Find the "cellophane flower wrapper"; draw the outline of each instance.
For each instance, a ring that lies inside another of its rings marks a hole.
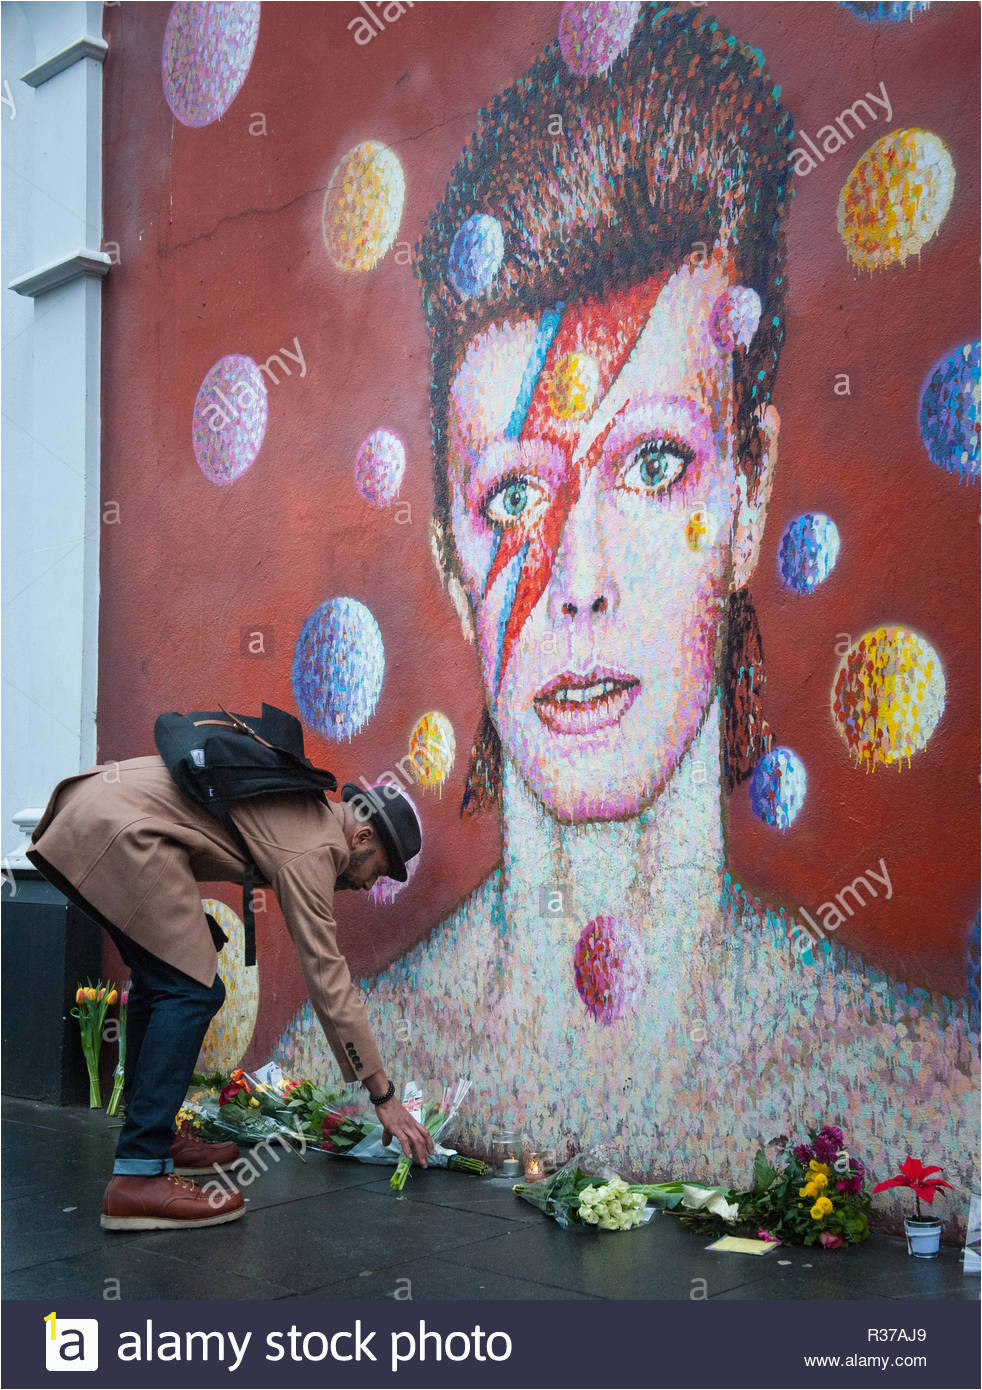
[[[192,1118],[198,1136],[206,1142],[223,1142],[229,1140],[245,1145],[254,1145],[279,1136],[297,1149],[312,1146],[309,1138],[298,1125],[281,1096],[250,1078],[250,1089],[242,1092],[244,1103],[220,1103],[223,1078],[216,1076],[208,1079],[196,1077],[182,1107]],[[258,1100],[258,1105],[249,1105],[251,1099]]]
[[[382,1140],[384,1131],[370,1102],[366,1105],[364,1087],[353,1087],[341,1092],[326,1092],[303,1081],[295,1104],[309,1116],[307,1122],[313,1134],[320,1122],[321,1138],[313,1141],[317,1147],[366,1163],[395,1166],[404,1156],[397,1139],[384,1146]],[[470,1082],[460,1078],[453,1085],[425,1088],[414,1081],[406,1084],[401,1101],[434,1138],[434,1154],[427,1157],[429,1165],[443,1167],[456,1151],[438,1144],[440,1136],[446,1132],[470,1086]],[[307,1109],[306,1089],[309,1085],[315,1110]],[[424,1100],[427,1095],[439,1099]]]
[[[241,1072],[242,1087],[230,1101],[220,1102],[221,1094],[230,1090],[229,1079],[220,1074],[195,1077],[183,1107],[193,1114],[198,1135],[207,1141],[231,1139],[238,1143],[256,1144],[278,1134],[293,1144],[380,1165],[396,1166],[404,1155],[397,1139],[382,1145],[383,1128],[361,1085],[329,1089],[308,1080],[288,1081],[276,1066],[269,1065],[252,1074]],[[427,1158],[432,1166],[445,1166],[456,1151],[436,1142],[451,1123],[471,1083],[460,1078],[454,1085],[434,1087],[427,1092],[414,1081],[405,1086],[403,1101],[434,1137],[435,1153]],[[434,1101],[423,1101],[424,1093],[439,1097]]]
[[[602,1226],[603,1229],[625,1229],[647,1223],[654,1214],[655,1207],[650,1205],[655,1189],[625,1183],[610,1165],[593,1153],[583,1152],[575,1155],[564,1164],[548,1179],[516,1184],[513,1189],[517,1194],[565,1228],[572,1224],[601,1226],[605,1218],[594,1219],[592,1196],[583,1201],[587,1189],[604,1189],[605,1203],[609,1201],[612,1208],[623,1212],[624,1225]]]

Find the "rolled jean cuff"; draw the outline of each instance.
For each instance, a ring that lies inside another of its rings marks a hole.
[[[151,1176],[164,1175],[173,1172],[173,1159],[170,1155],[161,1159],[135,1159],[117,1158],[114,1163],[113,1170],[113,1175]]]

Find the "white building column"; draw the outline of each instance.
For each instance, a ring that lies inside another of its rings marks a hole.
[[[101,283],[111,259],[102,249],[102,64],[108,47],[102,37],[102,3],[2,4],[3,73],[0,77],[3,166],[2,535],[2,820],[0,850],[6,855],[24,840],[11,818],[27,807],[43,807],[54,782],[96,762],[100,525],[100,397]]]

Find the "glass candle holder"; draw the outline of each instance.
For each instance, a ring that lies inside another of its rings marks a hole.
[[[503,1129],[496,1132],[492,1139],[492,1161],[495,1173],[499,1176],[518,1178],[522,1172],[520,1159],[521,1149],[521,1138],[514,1130]]]
[[[549,1175],[551,1167],[549,1151],[543,1150],[533,1150],[526,1151],[524,1166],[524,1174],[526,1182],[532,1182],[541,1180]]]

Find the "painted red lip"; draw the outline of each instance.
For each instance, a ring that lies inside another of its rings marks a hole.
[[[634,675],[605,668],[596,668],[586,673],[564,672],[552,680],[535,695],[533,703],[537,715],[551,731],[562,734],[588,733],[617,723],[632,705],[640,690],[640,682]]]

